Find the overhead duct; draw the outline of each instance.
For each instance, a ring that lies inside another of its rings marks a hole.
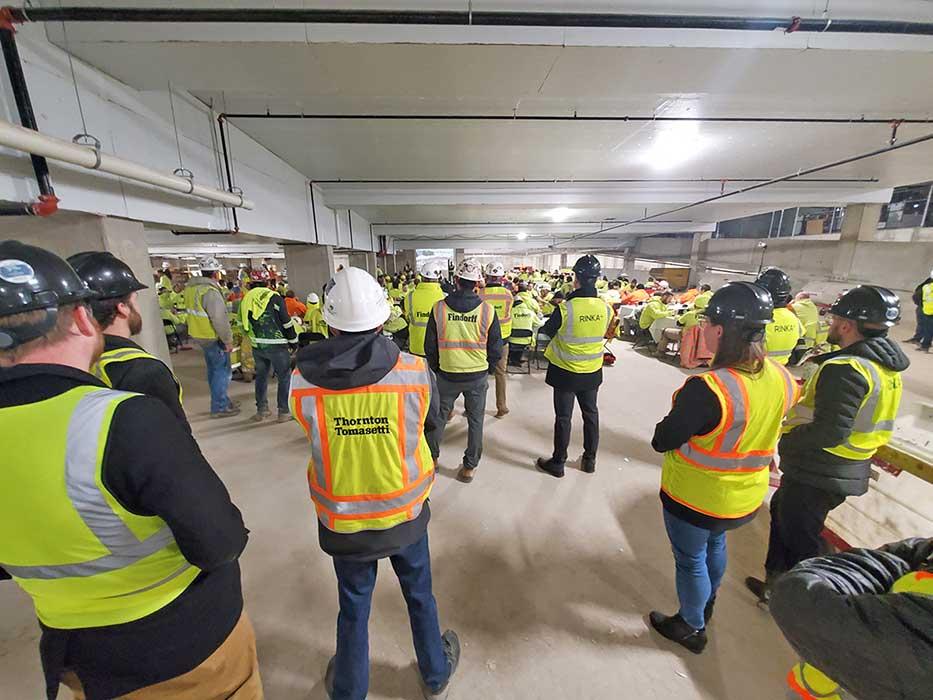
[[[192,179],[161,173],[151,168],[104,153],[92,147],[80,145],[55,138],[0,120],[0,145],[31,154],[118,176],[204,199],[231,207],[254,209],[254,203],[240,194],[195,184]]]

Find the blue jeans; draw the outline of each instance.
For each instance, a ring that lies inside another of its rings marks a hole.
[[[664,510],[664,522],[672,547],[676,568],[676,587],[680,605],[679,614],[694,629],[705,629],[704,609],[708,601],[715,596],[724,575],[727,563],[726,532],[716,533],[690,524]]]
[[[233,405],[228,395],[228,390],[231,377],[231,367],[230,356],[218,341],[202,345],[207,369],[207,377],[210,389],[211,399],[211,413],[215,414],[230,409]]]
[[[367,697],[369,678],[369,653],[368,624],[372,595],[376,580],[378,561],[359,561],[334,556],[334,567],[337,576],[340,608],[337,624],[334,700],[362,700]],[[407,604],[415,650],[421,675],[428,687],[436,692],[448,681],[451,671],[450,664],[445,654],[439,626],[436,602],[432,592],[432,586],[428,537],[426,533],[420,540],[390,557]]]
[[[267,393],[270,370],[274,372],[278,382],[277,393],[277,402],[278,414],[289,415],[290,363],[289,353],[285,346],[274,346],[261,349],[254,347],[253,354],[255,365],[255,396],[257,412],[261,413],[268,410],[268,402]]]

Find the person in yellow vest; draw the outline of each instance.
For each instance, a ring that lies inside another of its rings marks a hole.
[[[381,332],[391,312],[382,288],[366,271],[351,267],[338,272],[325,290],[324,317],[333,337],[300,350],[291,384],[291,410],[307,433],[312,448],[307,480],[317,515],[320,547],[333,558],[339,593],[336,654],[328,663],[324,685],[331,700],[353,700],[367,697],[369,674],[368,620],[379,560],[388,558],[397,574],[408,608],[424,698],[445,699],[459,660],[460,646],[455,631],[440,632],[437,607],[432,591],[427,528],[431,513],[428,500],[435,477],[436,456],[424,435],[442,425],[435,379],[424,359],[403,352]]]
[[[709,297],[701,296],[698,295],[695,299],[692,307],[677,317],[677,328],[664,328],[661,333],[661,339],[658,345],[658,355],[662,356],[666,354],[671,343],[675,342],[679,343],[682,338],[685,331],[699,324],[701,319],[705,316],[706,309],[709,303]]]
[[[537,316],[541,315],[542,311],[539,302],[535,293],[531,290],[526,282],[522,282],[518,284],[517,291],[515,295],[515,300],[521,299],[528,309],[529,309]]]
[[[307,309],[304,320],[309,335],[307,340],[322,340],[327,338],[328,334],[328,329],[323,317],[323,312],[321,307],[320,298],[317,293],[311,292],[306,299],[306,305]]]
[[[498,262],[491,262],[485,268],[485,285],[478,293],[480,298],[488,303],[495,309],[501,332],[503,348],[498,362],[495,367],[495,387],[497,411],[494,417],[503,418],[510,412],[507,403],[507,362],[508,358],[507,345],[511,333],[512,325],[511,313],[514,302],[513,294],[502,284],[505,273],[504,266]]]
[[[618,280],[609,281],[606,290],[599,294],[601,299],[614,308],[621,303],[621,292],[620,294],[621,285]]]
[[[405,319],[403,310],[398,304],[392,304],[389,318],[384,325],[384,330],[391,335],[394,342],[398,345],[400,349],[405,350],[409,341],[410,336],[409,325]]]
[[[712,287],[708,284],[702,284],[699,289],[699,293],[693,300],[694,307],[703,308],[707,307],[710,299],[712,298],[713,294]]]
[[[435,261],[424,263],[421,269],[422,281],[405,297],[405,317],[409,325],[409,351],[413,354],[420,356],[425,356],[424,342],[427,325],[435,304],[446,296],[440,285],[440,280],[446,271],[446,265]]]
[[[767,602],[774,580],[801,561],[820,554],[826,515],[849,497],[867,493],[873,454],[891,439],[904,385],[900,374],[911,364],[898,345],[886,335],[900,317],[900,299],[888,289],[865,285],[849,290],[832,305],[829,341],[842,349],[815,357],[811,361],[819,367],[805,383],[802,400],[787,419],[779,446],[782,481],[771,502],[771,525],[764,580],[748,577],[745,585],[763,602]]]
[[[106,385],[114,389],[139,393],[154,397],[163,402],[190,432],[190,426],[181,402],[182,392],[180,384],[170,368],[161,360],[146,351],[130,338],[142,332],[143,323],[138,304],[138,291],[148,288],[136,278],[128,265],[107,251],[78,253],[67,260],[84,282],[97,296],[91,303],[91,310],[104,336],[104,351],[90,371]]]
[[[802,347],[807,350],[814,349],[817,345],[817,339],[819,335],[819,310],[810,297],[808,292],[802,291],[796,295],[795,299],[791,304],[791,310],[795,313],[802,323],[804,331]]]
[[[170,263],[168,261],[164,261],[161,266],[161,272],[158,287],[171,291],[173,287],[172,274],[170,267]]]
[[[188,432],[161,400],[144,395],[110,389],[87,371],[99,357],[105,341],[88,305],[96,296],[64,260],[43,249],[13,241],[0,242],[0,445],[5,459],[0,475],[0,579],[11,579],[32,598],[41,631],[40,651],[48,698],[55,698],[62,683],[79,698],[158,697],[238,698],[259,700],[263,697],[252,628],[243,609],[238,559],[248,540],[240,512]]]
[[[520,296],[515,299],[512,315],[513,325],[509,343],[509,356],[508,361],[509,365],[518,367],[522,365],[524,355],[535,340],[536,331],[543,323],[534,309],[526,304],[524,298]]]
[[[933,270],[931,276],[915,291],[914,300],[918,306],[917,316],[918,326],[915,336],[919,346],[918,350],[929,354],[933,340]]]
[[[663,636],[699,655],[707,644],[706,626],[712,616],[717,593],[726,568],[726,533],[753,520],[768,492],[770,463],[780,435],[782,421],[799,396],[796,382],[786,369],[766,356],[762,340],[773,310],[768,291],[747,281],[726,284],[712,297],[706,313],[719,344],[709,372],[689,378],[674,395],[671,411],[656,427],[651,447],[664,455],[661,478],[661,497],[665,525],[674,553],[679,611],[670,617],[654,610],[649,617],[651,626]]]
[[[770,268],[761,273],[755,282],[770,293],[774,307],[774,316],[765,333],[765,347],[769,357],[783,365],[787,365],[792,355],[804,336],[804,328],[801,321],[792,310],[787,307],[791,300],[791,285],[789,276],[778,268]]]
[[[638,318],[640,340],[646,343],[654,343],[655,333],[659,336],[661,335],[657,331],[651,332],[652,325],[659,319],[672,317],[674,313],[668,306],[673,297],[671,291],[663,291],[653,295],[642,309]],[[636,340],[636,347],[641,343]]]
[[[458,481],[471,483],[482,456],[483,442],[483,426],[489,375],[494,372],[504,348],[501,338],[500,326],[494,308],[477,295],[476,286],[483,278],[482,268],[478,261],[468,257],[459,264],[455,273],[456,290],[445,299],[437,302],[427,327],[425,338],[425,352],[429,366],[437,375],[441,414],[445,419],[451,417],[454,403],[463,394],[468,428],[467,445],[457,476]],[[445,427],[443,422],[438,429],[429,435],[435,454],[439,453]]]
[[[536,465],[539,470],[558,478],[563,478],[570,438],[574,402],[579,404],[583,416],[584,446],[581,468],[586,473],[595,473],[599,436],[598,390],[601,385],[605,337],[614,313],[610,306],[598,298],[595,283],[601,272],[600,262],[593,255],[585,255],[577,260],[574,266],[574,290],[551,316],[539,332],[551,339],[544,354],[549,363],[545,382],[553,388],[553,401],[555,416],[553,453],[549,459],[537,458]]]
[[[230,353],[233,349],[233,335],[224,295],[217,281],[223,273],[223,268],[214,257],[206,257],[199,260],[200,275],[191,277],[184,290],[189,338],[202,348],[204,354],[211,397],[210,418],[221,418],[239,415],[240,409],[229,397],[228,392],[231,376]]]
[[[933,687],[933,573],[933,538],[917,538],[892,543],[877,549],[853,549],[843,553],[809,559],[796,566],[777,581],[770,606],[771,615],[791,645],[804,661],[795,665],[787,675],[789,698],[804,700],[927,700]]]

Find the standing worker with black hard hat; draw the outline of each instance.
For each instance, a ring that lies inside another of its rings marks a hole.
[[[579,403],[583,415],[584,431],[584,452],[580,468],[587,473],[594,473],[599,439],[598,389],[601,384],[605,337],[614,313],[611,307],[598,297],[595,283],[601,272],[601,266],[597,258],[591,255],[585,255],[577,260],[574,266],[574,289],[538,332],[552,338],[544,354],[550,362],[545,381],[554,389],[553,397],[555,414],[554,449],[550,459],[538,458],[536,464],[538,469],[557,478],[563,477],[570,437],[574,402]]]
[[[792,288],[789,276],[778,268],[769,268],[760,274],[755,283],[769,292],[774,307],[773,318],[765,330],[765,348],[769,357],[782,365],[787,365],[794,350],[806,333],[802,323],[795,313],[787,307],[792,297]]]
[[[79,253],[68,258],[68,262],[97,297],[91,303],[91,310],[104,335],[104,352],[91,370],[104,384],[115,389],[139,393],[158,398],[180,419],[190,433],[190,428],[181,402],[182,394],[180,383],[166,364],[146,351],[130,338],[142,331],[142,319],[138,306],[138,291],[148,288],[137,279],[128,265],[107,251]]]
[[[748,577],[745,584],[763,602],[767,602],[773,581],[800,561],[819,555],[826,516],[849,497],[867,493],[873,454],[890,440],[902,393],[902,374],[910,362],[895,342],[887,337],[888,330],[900,319],[900,299],[888,289],[868,285],[856,287],[839,298],[830,309],[831,320],[828,341],[842,349],[812,358],[819,367],[806,383],[801,402],[788,417],[779,446],[783,479],[771,502],[771,522],[765,580]]]
[[[0,242],[0,451],[5,456],[0,476],[0,579],[11,578],[33,599],[41,630],[40,648],[48,698],[55,698],[62,682],[80,698],[142,697],[177,698],[185,697],[260,700],[263,696],[252,628],[244,612],[238,559],[248,539],[240,513],[189,433],[159,399],[110,389],[87,371],[103,351],[104,339],[87,305],[96,296],[64,260],[43,249],[13,241]],[[165,445],[171,445],[171,458],[166,460]]]
[[[674,553],[679,611],[671,617],[652,611],[649,622],[660,634],[697,654],[702,652],[707,642],[705,627],[713,613],[717,592],[727,564],[726,532],[752,521],[768,492],[769,468],[780,433],[783,418],[798,398],[797,384],[788,371],[766,356],[762,341],[773,310],[770,295],[759,286],[744,281],[725,285],[713,295],[706,311],[711,331],[720,341],[709,372],[690,378],[674,395],[672,411],[657,425],[651,447],[664,454],[660,496],[664,512],[664,522]]]

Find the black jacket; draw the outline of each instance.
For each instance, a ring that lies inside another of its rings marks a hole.
[[[923,287],[932,282],[933,282],[933,277],[928,277],[921,283],[916,287],[913,293],[912,298],[913,303],[918,307],[922,307],[923,303],[922,299]]]
[[[306,380],[320,387],[333,390],[345,390],[373,384],[379,381],[394,368],[400,353],[398,345],[381,335],[373,333],[362,335],[341,335],[307,346],[297,354],[297,369]],[[416,542],[425,535],[430,517],[430,506],[426,503],[419,517],[387,530],[372,530],[353,533],[335,533],[318,522],[319,541],[322,549],[331,556],[352,558],[358,560],[372,560],[390,556]],[[440,427],[439,397],[433,374],[429,372],[431,383],[431,396],[424,424],[425,435]]]
[[[132,360],[110,364],[107,369],[107,375],[114,389],[139,393],[156,398],[163,402],[182,423],[187,431],[191,434],[191,429],[181,403],[178,384],[174,375],[167,365],[158,359],[141,358]],[[119,336],[105,335],[105,351],[124,349],[143,350],[139,345],[130,339]]]
[[[440,370],[436,321],[433,312],[428,320],[425,336],[425,353],[429,365],[434,372],[448,381],[461,382],[473,381],[492,373],[504,350],[498,318],[494,314],[487,338],[487,352],[488,372],[456,373],[448,373]],[[445,298],[448,307],[459,313],[467,313],[477,308],[483,301],[475,292],[458,289]]]
[[[816,388],[814,418],[811,423],[796,427],[784,435],[779,442],[780,465],[785,479],[796,481],[840,495],[863,495],[868,489],[871,460],[851,460],[831,454],[823,449],[840,445],[851,435],[858,410],[868,390],[868,384],[859,372],[847,365],[830,365],[821,371]],[[886,337],[865,339],[838,351],[821,355],[811,360],[820,364],[837,356],[852,355],[875,361],[887,368],[900,372],[906,370],[910,363],[896,342]]]
[[[905,574],[915,571],[933,572],[933,539],[915,538],[888,545],[878,550],[854,549],[844,553],[806,560],[778,579],[772,593],[770,612],[787,639],[803,659],[823,672],[857,697],[867,700],[928,700],[933,692],[933,597],[919,594],[890,592],[894,583]]]
[[[546,384],[560,391],[574,392],[589,391],[596,389],[601,385],[603,378],[603,371],[601,366],[595,373],[580,374],[568,371],[553,364],[549,364],[545,378]],[[558,305],[538,333],[553,338],[557,335],[563,321],[560,308]],[[577,298],[598,298],[598,293],[595,287],[578,289],[568,294],[564,302]]]
[[[62,669],[72,668],[82,681],[88,700],[110,699],[188,672],[200,664],[222,644],[240,617],[243,603],[237,559],[245,547],[248,533],[221,480],[204,458],[192,436],[161,401],[141,395],[122,402],[114,412],[102,467],[103,484],[128,511],[144,516],[158,515],[169,525],[183,557],[203,571],[183,594],[163,609],[134,622],[98,628],[57,630],[42,625],[40,648],[50,698],[56,698]],[[66,366],[36,364],[0,369],[0,409],[46,400],[83,385],[104,386],[92,375]],[[0,446],[3,455],[16,455],[16,444]]]

